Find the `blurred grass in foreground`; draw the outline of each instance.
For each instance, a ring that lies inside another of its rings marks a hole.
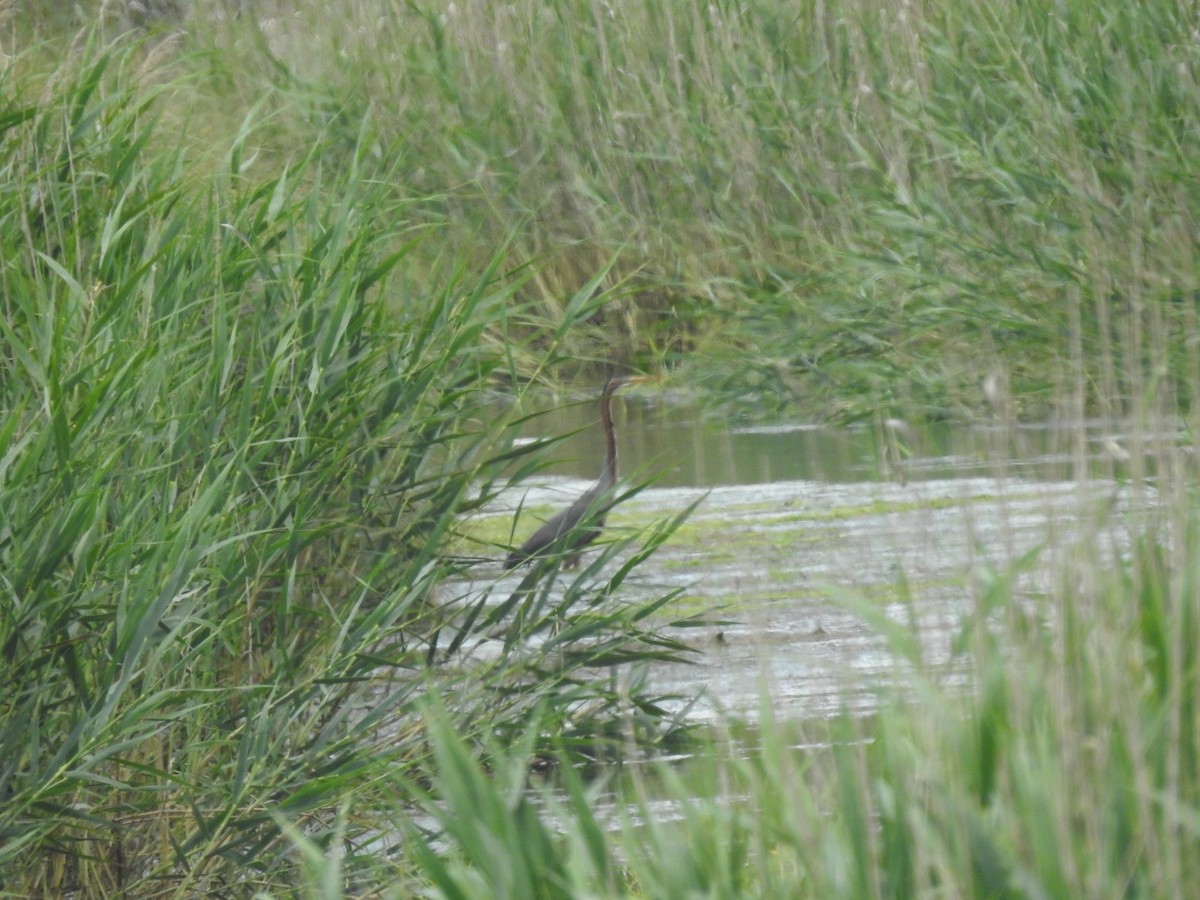
[[[491,750],[486,767],[436,712],[432,739],[439,772],[425,802],[438,827],[432,840],[410,828],[413,851],[434,897],[637,897],[1183,897],[1200,873],[1200,684],[1197,532],[1193,518],[1169,537],[1135,536],[1125,561],[1114,563],[1085,539],[1068,554],[1059,580],[1047,593],[1033,595],[1016,587],[1031,558],[984,574],[976,585],[976,607],[963,621],[955,649],[969,674],[969,684],[950,687],[920,665],[920,636],[898,623],[881,631],[905,668],[896,686],[880,689],[880,708],[868,718],[847,714],[828,722],[778,722],[764,693],[762,725],[755,731],[721,729],[686,763],[634,765],[607,782],[585,783],[566,759],[544,787],[530,786],[530,771],[545,762],[529,745]],[[309,896],[342,897],[342,885],[328,880]],[[331,864],[315,855],[313,872],[328,876]],[[409,890],[394,883],[392,897]]]

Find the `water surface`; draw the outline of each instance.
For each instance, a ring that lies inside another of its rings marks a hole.
[[[894,423],[851,429],[808,425],[738,426],[709,420],[696,410],[630,399],[615,404],[624,475],[654,478],[654,484],[613,512],[609,529],[640,527],[701,501],[686,526],[635,572],[627,586],[649,598],[680,589],[683,609],[729,620],[688,634],[696,652],[693,666],[661,665],[650,674],[657,689],[699,699],[689,715],[703,720],[727,713],[753,719],[765,706],[781,717],[829,716],[843,709],[870,710],[877,689],[915,675],[951,684],[969,676],[969,662],[954,653],[955,640],[974,620],[990,578],[1012,570],[1032,617],[1051,623],[1055,610],[1038,606],[1051,573],[1062,570],[1080,544],[1118,554],[1126,544],[1136,494],[1153,492],[1120,479],[1125,443],[1120,430],[1096,422],[1066,428],[980,426],[916,430]],[[526,438],[578,432],[555,446],[543,473],[503,496],[493,513],[510,516],[524,508],[514,533],[518,541],[537,525],[529,511],[558,509],[584,490],[601,468],[602,446],[594,400],[551,409],[523,423]],[[464,588],[470,593],[497,583],[497,595],[508,596],[519,576],[499,574],[498,565]],[[887,641],[889,622],[915,638],[909,645]]]
[[[622,465],[627,474],[653,474],[658,485],[666,487],[701,487],[799,481],[846,483],[897,478],[893,463],[898,458],[904,479],[930,479],[1017,473],[1032,479],[1073,480],[1082,460],[1093,477],[1112,477],[1127,443],[1124,430],[1099,421],[1076,424],[1002,424],[986,420],[973,425],[911,427],[891,419],[852,428],[801,422],[764,425],[728,421],[707,415],[701,408],[663,401],[650,392],[631,390],[613,399]],[[592,480],[602,468],[604,446],[595,396],[549,398],[527,410],[520,431],[522,439],[561,438],[548,456],[548,473]]]

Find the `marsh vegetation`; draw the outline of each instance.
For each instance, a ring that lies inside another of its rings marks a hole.
[[[175,4],[139,19],[109,4],[0,3],[0,883],[26,896],[808,896],[1180,896],[1200,875],[1200,630],[1194,393],[1200,381],[1198,14],[1193,4],[1066,1],[1024,4],[850,2],[277,3]],[[771,534],[738,526],[738,512],[663,501],[632,483],[628,511],[576,574],[548,564],[506,578],[499,566],[516,533],[494,510],[541,478],[557,437],[516,443],[531,386],[599,383],[605,366],[666,373],[668,389],[729,420],[794,416],[865,429],[899,463],[929,423],[987,422],[1006,441],[1027,421],[1056,422],[1068,470],[1052,491],[1026,491],[1001,469],[960,500],[890,487],[839,504],[797,493]],[[688,692],[652,679],[739,637],[725,622],[768,619],[799,552],[868,517],[947,523],[957,554],[951,567],[922,573],[913,553],[893,556],[864,585],[864,553],[830,554],[805,589],[883,647],[890,676],[836,698],[818,715],[779,715],[765,681],[751,730],[732,717],[689,717]],[[761,557],[751,609],[740,586],[690,590],[728,552]],[[961,525],[981,503],[1008,543],[980,541]],[[1121,441],[1097,455],[1085,422],[1099,422]],[[682,769],[661,760],[684,747],[694,759]],[[496,397],[516,401],[497,422]]]

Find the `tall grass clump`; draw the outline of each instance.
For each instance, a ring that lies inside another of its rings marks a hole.
[[[303,102],[277,126],[281,139],[305,144],[315,131],[353,145],[357,123],[368,110],[391,137],[410,195],[437,199],[422,206],[478,262],[500,252],[509,267],[539,261],[519,295],[553,321],[577,286],[611,261],[608,286],[623,285],[593,320],[570,336],[576,351],[591,352],[618,336],[628,351],[677,357],[709,393],[761,410],[797,405],[852,417],[884,410],[936,418],[980,415],[986,408],[979,383],[987,373],[1006,380],[1022,417],[1042,417],[1060,409],[1060,373],[1074,358],[1070,335],[1080,336],[1089,410],[1119,417],[1136,389],[1129,364],[1143,360],[1152,338],[1170,349],[1169,388],[1190,405],[1193,380],[1185,377],[1186,331],[1194,324],[1197,98],[1196,11],[1190,4],[1099,2],[1010,4],[843,2],[781,4],[755,0],[665,6],[655,2],[456,4],[361,0],[346,4],[248,5],[242,17],[220,20],[193,10],[188,43],[211,48],[216,98],[200,87],[190,98],[220,111],[228,90],[249,100],[282,83]]]
[[[263,160],[322,141],[328,152],[349,152],[367,114],[396,162],[397,186],[479,269],[499,254],[506,270],[538,262],[517,294],[536,314],[523,336],[540,342],[542,322],[560,320],[575,289],[604,267],[609,301],[569,334],[573,352],[593,356],[612,349],[679,359],[706,392],[750,412],[795,408],[853,418],[876,412],[938,418],[976,416],[988,410],[979,383],[988,374],[1011,386],[1016,412],[1040,418],[1060,410],[1060,372],[1078,357],[1085,365],[1088,410],[1120,418],[1137,387],[1128,368],[1161,339],[1170,351],[1169,388],[1190,405],[1193,380],[1182,376],[1194,311],[1195,124],[1197,119],[1195,8],[1177,3],[898,4],[887,2],[774,3],[746,0],[665,8],[660,3],[454,4],[360,0],[336,5],[261,1],[239,8],[181,3],[158,51],[194,77],[180,82],[177,103],[200,132],[259,103],[272,142]],[[439,265],[433,250],[412,255],[413,269]]]
[[[648,609],[615,602],[596,615],[628,569],[598,586],[581,579],[550,602],[535,574],[504,607],[524,631],[446,585],[472,562],[450,554],[461,517],[490,499],[519,454],[508,449],[484,390],[520,349],[504,341],[521,279],[496,260],[476,271],[444,249],[445,281],[421,284],[404,272],[424,229],[369,116],[349,143],[278,146],[250,113],[198,160],[165,97],[181,86],[135,43],[104,44],[83,36],[67,62],[39,81],[32,61],[18,59],[2,86],[0,228],[0,592],[0,870],[5,889],[33,896],[193,895],[289,886],[298,859],[279,835],[292,821],[319,846],[395,836],[396,796],[377,804],[399,769],[414,780],[428,757],[417,699],[436,682],[463,737],[521,733],[540,699],[542,733],[599,735],[633,697],[639,734],[653,738],[670,729],[640,690],[582,676],[640,655],[677,652],[647,624]],[[507,637],[493,661],[470,663],[465,652],[488,636],[484,627]],[[540,652],[529,641],[552,628],[557,636]],[[580,316],[602,300],[581,296]]]

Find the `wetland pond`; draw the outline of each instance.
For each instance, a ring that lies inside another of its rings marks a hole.
[[[1088,545],[1118,555],[1127,544],[1135,509],[1145,509],[1151,489],[1114,476],[1124,456],[1122,433],[1098,422],[1059,427],[979,425],[913,433],[895,423],[857,429],[805,426],[729,427],[685,407],[626,399],[615,406],[623,481],[653,483],[612,510],[608,524],[611,533],[646,526],[699,503],[685,523],[626,579],[621,589],[654,598],[678,590],[671,617],[694,615],[722,621],[678,635],[696,650],[691,665],[653,664],[648,675],[656,691],[698,698],[686,713],[692,721],[714,721],[723,714],[754,721],[765,703],[778,718],[801,719],[872,709],[878,685],[895,683],[915,666],[946,684],[964,679],[964,663],[952,649],[965,624],[982,615],[989,582],[1012,577],[1034,620],[1050,621],[1055,611],[1039,608],[1041,591],[1072,564],[1073,548]],[[603,446],[594,399],[552,409],[523,422],[524,439],[570,435],[555,444],[544,471],[505,492],[487,512],[492,533],[521,540],[547,515],[567,505],[590,485],[602,466]],[[506,598],[519,582],[520,572],[500,574],[499,560],[453,590],[464,601],[490,587]]]

